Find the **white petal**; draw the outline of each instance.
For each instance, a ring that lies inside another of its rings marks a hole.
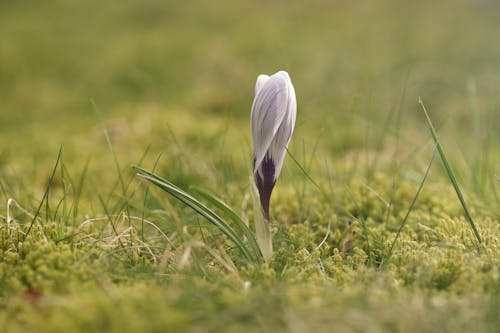
[[[286,153],[286,149],[291,138],[294,129],[296,117],[296,108],[297,108],[295,91],[286,71],[285,73],[288,80],[288,101],[286,113],[284,118],[274,137],[268,150],[271,157],[275,163],[275,179],[277,179],[280,173]]]
[[[255,161],[255,169],[258,170],[280,126],[281,126],[289,108],[290,80],[286,72],[279,72],[266,79],[267,78],[258,79],[256,84],[257,92],[253,102],[251,116],[252,138],[254,147]]]
[[[267,75],[262,74],[258,76],[255,87],[255,96],[256,96],[258,92],[268,80],[270,77],[271,76]]]

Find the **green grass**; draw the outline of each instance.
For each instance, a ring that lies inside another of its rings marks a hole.
[[[435,143],[440,156],[444,166],[446,172],[451,182],[459,200],[463,208],[468,221],[476,238],[479,244],[481,242],[481,238],[478,231],[475,223],[472,217],[468,206],[465,201],[457,181],[454,173],[450,165],[439,140],[436,132],[432,123],[429,115],[421,99],[418,103],[421,105],[427,120],[431,134]]]
[[[0,332],[155,332],[174,331],[409,332],[496,332],[500,324],[500,162],[499,109],[500,58],[498,6],[494,1],[327,1],[254,3],[190,1],[69,2],[56,0],[47,3],[0,1],[0,259]],[[251,155],[249,120],[255,80],[259,73],[273,73],[280,69],[289,71],[297,93],[298,109],[296,130],[270,205],[274,255],[267,263],[246,258],[258,252],[245,223],[255,230],[247,162]],[[233,231],[225,233],[189,208],[136,175],[133,165],[157,174],[200,200]],[[430,113],[426,118],[419,101],[420,95]],[[435,161],[430,158],[437,143]]]

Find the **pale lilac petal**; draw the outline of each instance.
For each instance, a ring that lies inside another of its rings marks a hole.
[[[271,76],[262,74],[258,76],[255,87],[255,96],[257,95],[258,91],[260,91],[264,84],[269,80],[270,77]]]
[[[254,177],[260,197],[261,204],[266,220],[269,220],[269,205],[271,194],[282,167],[286,153],[286,149],[291,138],[295,125],[297,105],[295,91],[288,73],[281,71],[271,76],[259,75],[255,88],[255,96],[252,107],[251,116],[251,130],[254,149]]]
[[[286,115],[287,111],[289,88],[287,79],[281,75],[273,75],[263,83],[262,87],[257,91],[252,108],[251,116],[252,138],[254,146],[255,168],[258,169],[278,130]]]
[[[281,171],[287,147],[294,129],[296,117],[296,98],[294,88],[290,81],[288,85],[289,92],[288,94],[289,98],[287,106],[287,111],[285,116],[273,139],[269,148],[268,149],[268,153],[275,163],[275,179],[277,179]]]

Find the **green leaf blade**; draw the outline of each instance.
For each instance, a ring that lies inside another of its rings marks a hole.
[[[480,235],[477,229],[474,221],[463,196],[457,181],[454,173],[441,145],[438,137],[427,110],[422,100],[419,97],[419,103],[425,115],[428,126],[430,131],[447,174],[452,184],[460,202],[463,208],[467,219],[470,225],[475,237],[480,245],[482,242]]]
[[[248,240],[250,244],[256,253],[260,253],[260,249],[253,234],[250,229],[237,213],[228,205],[219,198],[201,189],[195,188],[194,191],[206,200],[229,216]]]
[[[191,195],[168,181],[144,169],[137,167],[133,167],[137,174],[180,201],[184,204],[189,207],[216,227],[231,240],[248,260],[253,261],[257,260],[258,256],[246,246],[230,225],[214,212]]]

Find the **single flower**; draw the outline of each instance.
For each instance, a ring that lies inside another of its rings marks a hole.
[[[261,205],[266,221],[269,221],[269,207],[272,190],[281,171],[287,147],[292,135],[295,125],[297,105],[295,91],[288,73],[284,71],[280,71],[272,75],[259,75],[255,87],[255,95],[251,111],[251,129],[254,152],[254,178],[259,193]]]

